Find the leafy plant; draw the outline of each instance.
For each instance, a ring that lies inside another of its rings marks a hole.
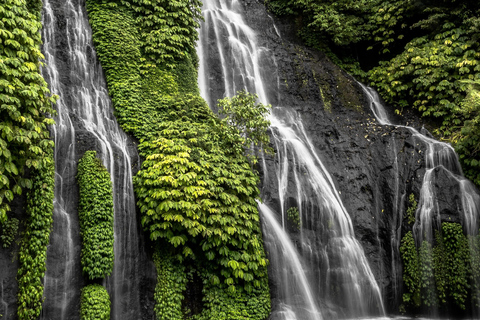
[[[56,99],[49,94],[47,85],[39,71],[40,64],[39,60],[43,58],[39,48],[41,41],[39,32],[41,25],[36,16],[29,11],[24,0],[4,0],[0,5],[0,150],[0,222],[4,222],[10,209],[9,203],[13,200],[14,196],[21,194],[23,189],[32,187],[32,181],[25,177],[26,168],[42,170],[45,164],[43,160],[53,143],[49,138],[48,125],[53,123],[52,119],[46,117],[45,114],[54,114],[52,104]]]
[[[267,281],[266,260],[261,237],[257,207],[259,176],[252,168],[243,146],[245,139],[237,128],[214,115],[200,96],[196,81],[196,56],[193,49],[197,35],[194,26],[199,12],[198,1],[111,1],[87,0],[87,8],[97,51],[106,75],[108,87],[119,121],[124,129],[134,135],[140,142],[139,149],[144,161],[134,181],[143,226],[152,240],[169,244],[167,252],[173,251],[178,268],[195,258],[195,263],[208,269],[214,286],[222,285],[222,290],[254,292]],[[157,292],[157,314],[163,317],[180,317],[177,295],[171,298],[159,288]]]
[[[78,163],[78,168],[77,179],[79,186],[80,195],[79,206],[79,213],[80,229],[82,237],[82,245],[81,260],[84,273],[91,279],[101,279],[108,275],[110,275],[113,269],[114,257],[113,205],[112,185],[110,175],[99,159],[95,157],[96,151],[87,151]]]
[[[225,116],[224,121],[229,125],[234,127],[238,135],[242,137],[242,143],[247,151],[253,146],[259,147],[262,151],[266,151],[273,154],[273,149],[268,146],[270,140],[267,131],[271,123],[267,118],[271,105],[266,106],[261,103],[257,103],[258,96],[255,94],[251,94],[245,91],[239,91],[233,98],[225,98],[218,101],[219,113]],[[249,159],[252,163],[256,163],[256,158],[250,155]]]
[[[185,269],[182,265],[178,266],[178,261],[168,251],[157,248],[154,254],[154,261],[157,271],[157,284],[155,290],[155,309],[156,319],[161,320],[183,320],[184,318],[182,310],[182,300],[184,299],[183,292],[185,291],[187,282],[187,277]]]
[[[413,237],[413,233],[410,231],[404,235],[401,242],[400,251],[404,267],[403,270],[403,280],[405,284],[407,293],[403,293],[403,301],[406,305],[410,305],[418,308],[421,304],[419,268],[419,264],[416,246],[415,247],[415,242]]]
[[[301,226],[301,221],[299,211],[297,207],[290,207],[287,211],[287,215],[288,219],[296,228],[300,228]]]
[[[409,195],[409,205],[406,212],[407,220],[409,224],[414,224],[415,222],[415,215],[417,207],[417,202],[413,193]]]
[[[42,161],[42,170],[33,170],[32,175],[33,186],[27,195],[27,209],[26,207],[27,219],[26,227],[19,254],[19,268],[17,273],[18,289],[18,308],[17,312],[18,318],[22,320],[27,319],[31,320],[39,318],[42,308],[44,287],[42,281],[44,277],[46,269],[46,262],[47,246],[49,242],[49,237],[53,221],[54,178],[55,170],[53,156],[53,151],[51,148],[47,156]]]
[[[12,218],[1,224],[0,225],[0,239],[2,243],[3,248],[9,248],[13,241],[14,241],[17,234],[19,223],[18,219],[14,218]]]
[[[82,289],[80,303],[80,318],[83,320],[110,320],[110,298],[108,293],[106,289],[102,286],[98,284],[90,284]]]

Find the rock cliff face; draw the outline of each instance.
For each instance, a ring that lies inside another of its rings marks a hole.
[[[312,51],[302,46],[296,37],[293,23],[275,19],[275,28],[262,3],[246,0],[243,3],[249,25],[256,31],[260,45],[269,49],[268,54],[274,57],[275,64],[263,66],[265,75],[270,75],[272,80],[278,76],[279,81],[270,81],[269,86],[272,105],[295,109],[300,114],[305,128],[322,161],[332,176],[345,206],[353,222],[356,238],[361,242],[378,283],[381,288],[387,312],[397,313],[401,299],[402,273],[399,252],[400,239],[409,227],[406,218],[409,195],[413,193],[417,202],[426,170],[425,155],[427,146],[407,128],[380,125],[369,107],[370,102],[359,84],[350,76],[338,68],[322,53]],[[434,186],[442,221],[461,221],[461,200],[459,183],[441,168],[436,168]],[[277,196],[278,181],[270,175],[262,186],[264,201],[280,213],[280,201]],[[394,115],[393,110],[387,111],[395,123],[421,128],[420,121],[411,113],[405,118]],[[266,160],[268,168],[275,168],[274,158]],[[296,232],[291,228],[293,239]]]

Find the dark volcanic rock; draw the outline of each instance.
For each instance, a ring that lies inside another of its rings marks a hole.
[[[381,289],[389,311],[397,313],[402,280],[399,252],[399,242],[406,231],[405,211],[408,206],[408,196],[413,193],[418,201],[425,171],[425,158],[426,146],[406,128],[379,125],[370,109],[363,91],[354,79],[336,66],[324,54],[304,47],[297,38],[291,21],[277,20],[269,16],[261,2],[244,0],[247,23],[257,32],[259,45],[266,47],[273,63],[262,64],[263,72],[271,78],[267,88],[272,105],[294,109],[300,114],[305,128],[322,161],[332,176],[343,202],[354,224],[355,235],[362,245]],[[441,215],[442,221],[460,221],[459,211],[462,206],[459,193],[459,183],[441,169],[436,169],[436,187]],[[263,198],[268,205],[279,212],[280,201],[277,197],[278,183],[274,177],[264,177]],[[406,120],[393,114],[392,110],[387,110],[396,123],[419,125],[420,121],[411,113]],[[275,164],[273,159],[267,159],[268,172],[273,172]],[[272,81],[278,76],[279,81]],[[292,203],[285,207],[296,205]]]

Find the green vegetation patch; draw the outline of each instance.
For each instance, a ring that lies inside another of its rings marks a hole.
[[[44,287],[42,281],[44,277],[46,269],[46,259],[47,247],[53,222],[54,177],[55,173],[55,166],[53,156],[53,151],[51,148],[50,155],[42,160],[42,170],[33,170],[33,188],[28,192],[27,199],[27,206],[26,211],[27,215],[26,228],[21,245],[19,256],[19,266],[17,277],[19,289],[18,296],[18,318],[22,320],[25,319],[37,319],[41,313],[43,300],[43,293]]]
[[[440,230],[436,231],[435,239],[433,244],[423,240],[419,248],[416,247],[412,232],[406,233],[402,240],[400,251],[404,265],[403,278],[407,293],[403,295],[404,306],[410,310],[414,310],[423,306],[428,307],[440,307],[440,310],[465,310],[470,302],[478,306],[479,300],[479,283],[480,244],[478,236],[466,236],[461,225],[457,223],[443,222]]]
[[[110,298],[108,293],[106,289],[102,286],[98,284],[92,284],[83,288],[81,292],[80,311],[80,318],[83,320],[110,320]]]
[[[175,319],[182,316],[181,304],[185,279],[183,270],[193,261],[196,267],[207,270],[213,290],[228,290],[232,293],[261,291],[268,296],[266,260],[261,236],[257,206],[259,175],[252,167],[256,160],[251,144],[256,145],[258,149],[267,149],[266,130],[269,123],[263,119],[269,107],[255,103],[257,97],[241,92],[237,97],[221,102],[225,117],[221,119],[212,113],[198,93],[195,46],[200,8],[200,1],[113,1],[87,0],[87,8],[97,51],[104,70],[117,117],[124,130],[134,135],[140,141],[139,150],[143,160],[141,169],[133,179],[143,226],[152,240],[170,245],[155,257],[160,282],[167,287],[157,286],[155,310],[158,318]],[[260,317],[255,313],[250,315],[252,319],[265,319],[268,314]],[[174,288],[171,279],[177,279],[179,288]],[[269,300],[262,305],[266,310],[270,308]],[[176,268],[174,276],[169,269],[173,264]],[[218,312],[212,310],[211,317]]]
[[[45,114],[53,114],[52,104],[56,99],[49,94],[48,86],[39,72],[40,64],[39,60],[43,58],[39,48],[41,41],[39,32],[41,25],[38,19],[38,11],[35,15],[29,11],[25,0],[4,0],[0,5],[0,224],[7,220],[7,212],[11,210],[9,204],[15,196],[21,194],[23,189],[32,187],[32,180],[25,177],[26,168],[35,169],[39,171],[46,170],[44,158],[54,143],[49,139],[48,124],[53,124],[53,120],[46,117]]]
[[[80,196],[78,214],[79,212],[80,229],[82,237],[82,243],[81,260],[84,273],[91,279],[101,279],[108,275],[113,271],[114,256],[114,234],[113,225],[114,217],[112,185],[109,173],[100,160],[96,156],[96,151],[87,151],[78,163],[78,169],[77,178]]]

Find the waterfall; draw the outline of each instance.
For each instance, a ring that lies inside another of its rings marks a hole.
[[[462,209],[461,209],[463,225],[468,235],[474,235],[478,233],[478,217],[480,213],[480,197],[477,193],[474,186],[468,179],[464,178],[457,154],[450,144],[436,140],[417,130],[408,126],[395,125],[390,121],[377,93],[371,88],[361,85],[370,101],[370,106],[372,111],[380,124],[405,128],[409,130],[413,136],[426,146],[425,160],[426,168],[426,172],[424,176],[420,193],[420,199],[416,215],[416,221],[414,227],[415,235],[418,242],[424,239],[431,241],[433,240],[433,227],[440,225],[440,213],[438,209],[438,200],[434,191],[435,179],[434,169],[440,168],[445,171],[449,178],[456,181],[460,186]]]
[[[140,285],[138,260],[140,255],[135,204],[132,181],[132,157],[138,164],[138,156],[129,150],[127,137],[116,122],[101,68],[97,60],[92,40],[92,33],[89,25],[83,0],[44,0],[42,41],[46,65],[42,72],[49,85],[51,91],[60,97],[56,105],[58,114],[55,118],[56,124],[52,128],[55,145],[55,178],[54,223],[47,255],[47,270],[44,281],[45,289],[45,298],[42,319],[66,319],[77,318],[80,290],[84,283],[81,276],[80,255],[80,239],[77,210],[78,192],[75,179],[78,159],[89,149],[95,149],[111,175],[113,185],[114,207],[114,251],[115,257],[113,274],[104,283],[109,293],[112,303],[112,319],[135,319],[141,314],[139,290]]]
[[[467,235],[477,235],[479,226],[480,198],[473,183],[464,177],[457,155],[451,145],[431,138],[427,134],[426,129],[423,133],[409,126],[396,125],[391,122],[377,92],[373,89],[360,84],[370,102],[370,108],[381,125],[392,126],[407,129],[415,139],[419,141],[426,147],[425,157],[426,170],[422,182],[418,205],[415,215],[415,222],[413,228],[415,239],[418,245],[425,240],[434,243],[434,230],[438,230],[442,224],[439,206],[439,201],[457,201],[454,199],[438,199],[435,188],[437,187],[435,170],[442,170],[448,178],[459,186],[460,202],[456,209],[461,213],[460,220]],[[401,221],[405,210],[401,207],[393,210],[398,214],[393,227],[392,234],[396,247],[392,249],[392,253],[398,255],[391,260],[400,261],[399,252],[401,233]],[[393,267],[394,279],[402,279],[394,264]],[[396,200],[395,205],[400,206]],[[395,285],[394,290],[399,290]]]
[[[270,117],[272,134],[276,152],[275,161],[276,167],[274,172],[265,172],[263,177],[277,177],[280,223],[275,220],[273,210],[266,205],[259,205],[261,216],[266,249],[271,260],[269,275],[277,284],[278,292],[272,293],[272,300],[276,301],[272,313],[275,319],[318,319],[336,317],[357,317],[385,314],[380,291],[361,246],[355,238],[351,219],[343,205],[333,181],[303,128],[301,117],[290,109],[275,104]],[[201,26],[198,52],[200,60],[199,85],[202,95],[214,110],[216,99],[234,95],[236,91],[244,89],[257,94],[261,103],[277,103],[279,78],[275,69],[265,67],[277,65],[268,49],[257,44],[255,32],[244,22],[241,1],[206,0],[203,9],[205,21]],[[290,239],[287,230],[288,219],[285,212],[292,207],[297,208],[300,220],[299,235],[296,239]]]

